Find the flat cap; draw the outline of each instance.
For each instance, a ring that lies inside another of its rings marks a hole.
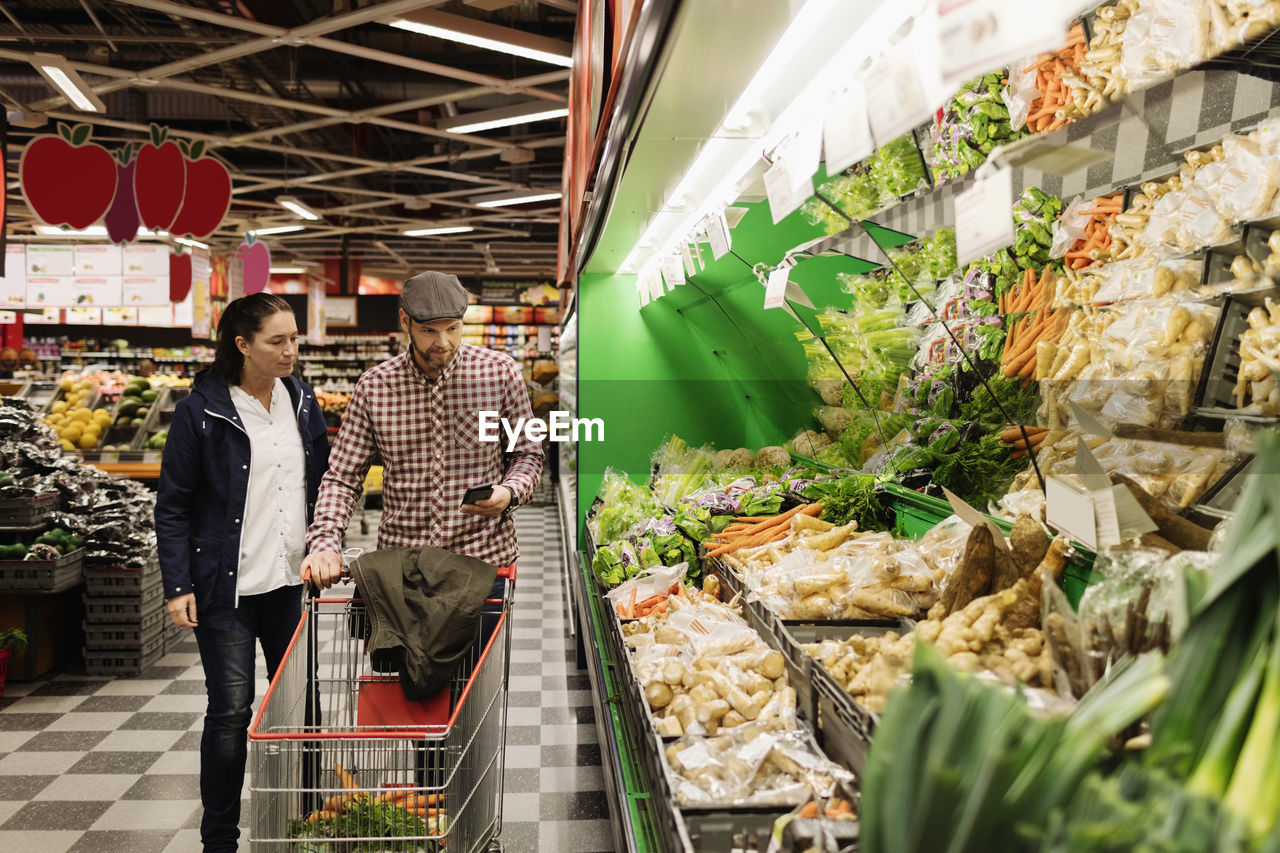
[[[435,271],[426,271],[413,276],[404,282],[401,297],[401,306],[415,322],[426,323],[443,319],[461,319],[469,305],[467,293],[456,276]]]

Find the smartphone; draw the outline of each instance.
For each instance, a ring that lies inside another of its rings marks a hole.
[[[463,505],[473,505],[480,501],[489,499],[493,494],[494,488],[489,485],[472,487],[467,490],[462,501]]]

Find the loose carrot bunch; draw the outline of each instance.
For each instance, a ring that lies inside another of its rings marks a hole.
[[[1112,241],[1111,227],[1115,222],[1115,217],[1123,211],[1123,193],[1117,193],[1110,196],[1099,197],[1094,200],[1095,207],[1081,212],[1091,217],[1086,229],[1085,237],[1078,240],[1064,256],[1064,262],[1071,269],[1078,270],[1097,266],[1110,259],[1110,249]]]
[[[1036,87],[1042,96],[1032,101],[1026,127],[1034,133],[1048,133],[1059,129],[1067,124],[1067,119],[1059,117],[1059,111],[1074,100],[1074,93],[1067,78],[1081,78],[1080,64],[1084,61],[1087,46],[1081,23],[1072,25],[1066,45],[1058,51],[1042,54],[1023,71],[1036,70]]]
[[[740,517],[711,541],[720,543],[716,547],[708,552],[707,557],[716,557],[736,551],[742,548],[754,547],[778,541],[790,535],[789,521],[796,515],[818,516],[821,512],[822,504],[800,505],[784,513],[774,516]]]
[[[620,618],[644,618],[648,616],[664,612],[669,608],[672,595],[688,599],[683,584],[675,582],[665,592],[652,595],[641,601],[637,601],[637,586],[632,587],[630,599],[626,602],[618,602],[615,606],[615,611]]]
[[[1044,440],[1049,430],[1034,426],[1024,426],[1012,425],[1003,430],[1000,434],[1001,441],[1010,446],[1012,458],[1021,458],[1027,454],[1029,449],[1036,450]],[[1027,437],[1023,439],[1023,431]]]

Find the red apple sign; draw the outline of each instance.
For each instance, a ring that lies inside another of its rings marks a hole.
[[[165,139],[168,131],[152,124],[150,129],[152,142],[142,147],[136,159],[133,187],[138,212],[143,225],[150,229],[168,229],[174,221],[183,205],[187,179],[187,161],[176,143]]]
[[[220,225],[230,207],[232,186],[229,174],[222,163],[211,157],[202,157],[205,143],[198,141],[187,148],[185,196],[180,210],[168,229],[173,236],[207,237]]]
[[[239,248],[236,257],[242,260],[242,289],[244,296],[260,292],[266,288],[270,275],[270,253],[266,244],[258,241],[255,234],[249,233]]]
[[[190,254],[171,254],[169,258],[170,302],[182,302],[190,292],[192,285],[192,275],[193,271],[192,258]]]
[[[36,138],[24,150],[20,163],[20,183],[22,192],[29,206],[42,221],[51,225],[64,225],[79,229],[87,227],[101,218],[109,208],[115,195],[117,183],[116,164],[107,150],[96,144],[87,144],[91,132],[88,125],[77,125],[74,129],[59,123],[57,136],[47,135]]]

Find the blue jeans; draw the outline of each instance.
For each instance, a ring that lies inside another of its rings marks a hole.
[[[201,741],[200,789],[203,809],[201,836],[205,853],[235,853],[238,843],[241,794],[247,759],[247,735],[254,696],[255,639],[260,643],[267,663],[268,679],[274,676],[300,620],[302,587],[288,585],[264,594],[240,597],[238,607],[229,619],[209,619],[213,614],[198,614],[199,624],[195,631],[205,677],[208,700]]]

